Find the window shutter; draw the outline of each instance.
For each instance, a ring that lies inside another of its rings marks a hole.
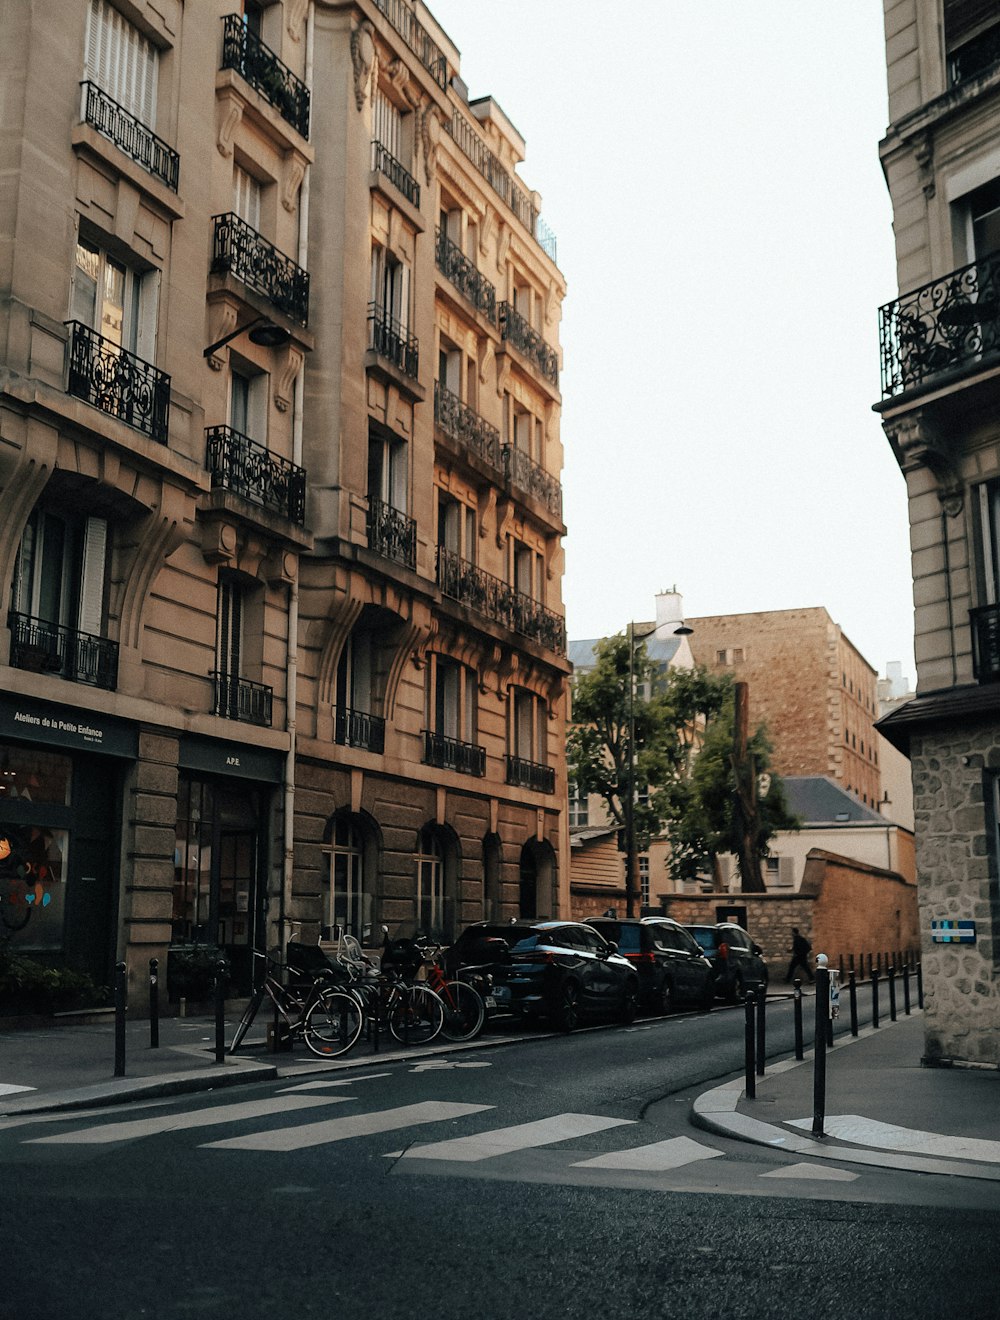
[[[239,677],[241,664],[242,622],[242,595],[237,585],[227,581],[220,581],[218,591],[218,620],[217,669],[221,674],[234,678]]]
[[[794,884],[794,859],[789,856],[783,856],[778,858],[778,886],[792,888]]]
[[[82,632],[97,636],[102,635],[103,627],[108,525],[105,519],[89,516],[84,524],[78,616],[78,629]]]
[[[127,111],[151,128],[155,126],[158,53],[154,45],[105,0],[90,0],[85,43],[85,75]]]

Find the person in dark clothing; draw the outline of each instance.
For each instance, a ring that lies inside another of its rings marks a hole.
[[[791,948],[792,956],[786,977],[786,982],[790,982],[794,979],[796,967],[801,967],[810,982],[813,982],[814,978],[809,966],[808,957],[811,950],[811,944],[807,938],[800,933],[799,928],[793,926],[792,931],[793,940]]]

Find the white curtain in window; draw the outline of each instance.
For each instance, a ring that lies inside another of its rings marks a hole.
[[[96,84],[122,107],[150,128],[155,127],[158,54],[156,47],[129,22],[106,0],[89,0],[85,46],[85,77]]]
[[[372,121],[372,138],[384,147],[394,158],[402,163],[402,117],[399,111],[379,88],[373,98]]]

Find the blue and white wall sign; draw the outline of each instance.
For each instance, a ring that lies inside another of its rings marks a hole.
[[[976,943],[976,923],[972,921],[941,920],[931,922],[931,936],[932,942],[943,943]]]

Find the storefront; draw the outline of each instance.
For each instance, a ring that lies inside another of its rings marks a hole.
[[[0,939],[9,940],[11,948],[49,963],[88,973],[99,984],[109,984],[115,955],[119,886],[121,799],[124,776],[138,754],[138,729],[128,722],[69,707],[4,696],[0,698]]]

